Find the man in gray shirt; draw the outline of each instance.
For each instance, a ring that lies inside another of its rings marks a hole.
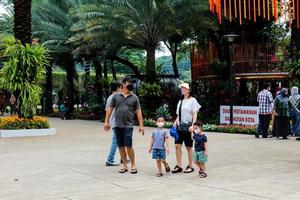
[[[115,109],[115,128],[114,128],[121,157],[123,163],[123,167],[119,171],[119,173],[124,173],[128,171],[127,160],[127,152],[131,162],[131,173],[136,175],[137,171],[135,161],[135,155],[134,150],[132,146],[132,136],[134,121],[135,114],[137,114],[139,125],[139,132],[144,136],[144,131],[142,114],[140,105],[139,100],[137,96],[133,94],[132,89],[133,91],[133,84],[132,80],[125,78],[123,81],[123,86],[122,93],[116,94],[113,97],[110,105],[106,111],[106,115],[105,119],[104,130],[108,131],[110,129],[111,125],[109,121],[110,117],[112,113],[113,109]]]
[[[108,157],[107,156],[106,166],[116,166],[120,164],[116,163],[114,159],[117,148],[117,141],[115,131],[115,110],[113,110],[109,120],[110,121],[110,125],[112,129],[112,141]],[[121,92],[121,88],[122,84],[120,82],[114,81],[111,84],[111,89],[112,93],[108,98],[106,102],[106,111],[107,111],[111,103],[111,101],[114,95]]]

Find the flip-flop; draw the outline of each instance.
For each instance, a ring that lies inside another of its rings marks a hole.
[[[181,169],[177,164],[172,172],[173,173],[179,173],[183,171],[182,167]]]
[[[161,173],[157,173],[156,177],[157,176],[158,177],[162,177],[164,175]]]
[[[128,169],[121,169],[120,168],[119,173],[124,173],[128,172]]]
[[[131,169],[131,174],[137,174],[138,173],[137,169]]]
[[[189,166],[187,166],[185,171],[183,172],[186,173],[190,173],[194,172],[194,168],[193,168]]]
[[[199,173],[200,178],[206,178],[207,176],[208,175],[204,172],[200,172],[202,173]]]

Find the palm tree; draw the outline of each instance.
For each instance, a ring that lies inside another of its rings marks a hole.
[[[74,59],[72,54],[73,48],[72,44],[68,43],[68,39],[72,34],[70,29],[74,23],[74,19],[72,17],[69,12],[70,7],[75,3],[71,1],[49,0],[43,0],[36,4],[33,8],[33,31],[34,36],[38,37],[45,46],[49,49],[52,56],[56,64],[65,68],[67,74],[68,88],[68,95],[71,102],[71,112],[73,112],[74,106],[74,78],[75,72]],[[51,112],[52,108],[52,87],[51,78],[48,78],[46,85],[46,95],[48,112]],[[52,75],[52,68],[47,69],[47,75],[48,77]]]
[[[173,6],[175,11],[171,19],[170,27],[172,34],[167,38],[163,41],[171,53],[172,59],[172,64],[175,78],[179,78],[179,73],[177,63],[177,56],[178,50],[181,44],[189,38],[190,38],[196,33],[195,29],[207,30],[211,30],[216,31],[218,28],[217,18],[209,11],[208,2],[209,1],[180,0],[172,0]]]
[[[118,27],[123,31],[125,45],[134,48],[144,49],[147,53],[146,66],[146,82],[156,82],[155,61],[155,51],[161,41],[166,37],[168,26],[170,22],[170,17],[172,14],[173,8],[170,0],[164,0],[160,1],[156,0],[142,0],[138,1],[134,0],[111,0],[107,2],[107,7],[111,10],[110,15],[112,20],[118,23]]]
[[[82,55],[85,57],[90,57],[92,61],[96,61],[100,58],[103,60],[108,59],[112,61],[116,61],[128,67],[132,70],[136,77],[142,79],[138,66],[135,65],[131,62],[125,58],[122,58],[118,53],[122,48],[125,44],[126,38],[124,38],[123,30],[119,28],[119,23],[116,21],[110,21],[110,18],[104,15],[103,2],[98,2],[86,0],[86,4],[77,7],[74,12],[74,16],[78,17],[78,22],[72,27],[73,35],[69,38],[69,42],[75,46],[74,54],[78,55]],[[93,59],[96,55],[98,59]],[[102,66],[98,64],[94,66],[96,66]],[[113,71],[114,71],[113,66],[111,66]]]
[[[95,41],[105,42],[109,45],[114,45],[113,52],[117,52],[120,48],[125,47],[135,49],[142,49],[147,52],[146,67],[146,82],[156,82],[155,65],[155,51],[161,41],[165,40],[171,50],[174,60],[176,60],[176,56],[178,44],[184,40],[192,30],[192,26],[199,23],[190,23],[195,17],[203,26],[211,23],[213,17],[209,12],[207,2],[192,0],[109,0],[105,0],[98,5],[93,5],[89,5],[85,7],[89,12],[84,13],[84,18],[88,18],[90,22],[89,33],[87,37],[89,39],[94,38]],[[176,76],[178,76],[177,62],[175,61],[173,65]],[[202,15],[203,9],[207,9],[206,13]],[[115,58],[116,53],[111,55],[111,58]],[[209,17],[205,18],[203,17],[209,13]],[[119,58],[114,60],[120,61]]]
[[[32,0],[13,0],[14,8],[14,30],[15,38],[21,41],[22,44],[29,43],[31,43],[31,33],[32,35],[31,28],[31,6]]]
[[[3,2],[3,4],[0,3],[0,6],[3,6],[6,12],[0,14],[0,33],[7,34],[13,34],[14,18],[14,9],[13,4],[11,4]]]

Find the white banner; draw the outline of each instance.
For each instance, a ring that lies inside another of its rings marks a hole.
[[[257,125],[259,121],[259,107],[253,106],[233,106],[233,122],[234,124],[249,125]],[[222,106],[224,105],[220,106],[220,124],[229,124],[230,122],[230,106]]]

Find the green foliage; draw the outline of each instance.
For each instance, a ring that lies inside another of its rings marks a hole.
[[[29,44],[23,45],[12,36],[2,36],[0,40],[0,49],[7,58],[7,60],[4,65],[0,72],[0,86],[11,93],[15,93],[19,95],[18,98],[18,103],[20,111],[21,116],[28,118],[32,117],[35,109],[39,102],[42,94],[42,88],[38,84],[39,80],[43,79],[45,74],[45,66],[48,65],[48,53],[44,46],[40,45],[34,45],[30,46]]]
[[[166,107],[161,106],[160,108],[159,106],[158,110],[157,108],[155,113],[157,117],[158,116],[162,116],[166,119],[164,120],[170,120],[171,118],[171,114],[168,108]]]
[[[285,68],[285,70],[289,72],[292,77],[296,78],[300,78],[300,59],[299,59],[295,61],[286,65]]]
[[[160,85],[156,83],[143,83],[139,89],[138,88],[138,93],[140,97],[145,98],[153,98],[158,97],[156,98],[160,97],[162,92],[161,89]]]
[[[5,13],[1,13],[0,16],[0,33],[7,34],[13,34],[14,16],[13,16],[14,14],[13,9],[13,5],[7,2],[4,2],[4,5],[1,5],[1,1],[0,3],[0,6],[3,6],[2,9],[6,10],[5,11]]]
[[[209,132],[216,132],[229,133],[233,133],[250,134],[255,134],[256,130],[256,126],[237,125],[218,125],[206,124],[204,125],[203,126],[203,130]]]
[[[215,59],[211,65],[210,66],[214,73],[220,78],[222,78],[223,73],[224,71],[228,66],[226,61],[223,62],[218,59]]]
[[[157,127],[156,122],[156,121],[152,119],[147,119],[147,118],[143,120],[143,125],[149,127]],[[164,128],[171,128],[173,126],[173,122],[166,121],[165,124]]]

